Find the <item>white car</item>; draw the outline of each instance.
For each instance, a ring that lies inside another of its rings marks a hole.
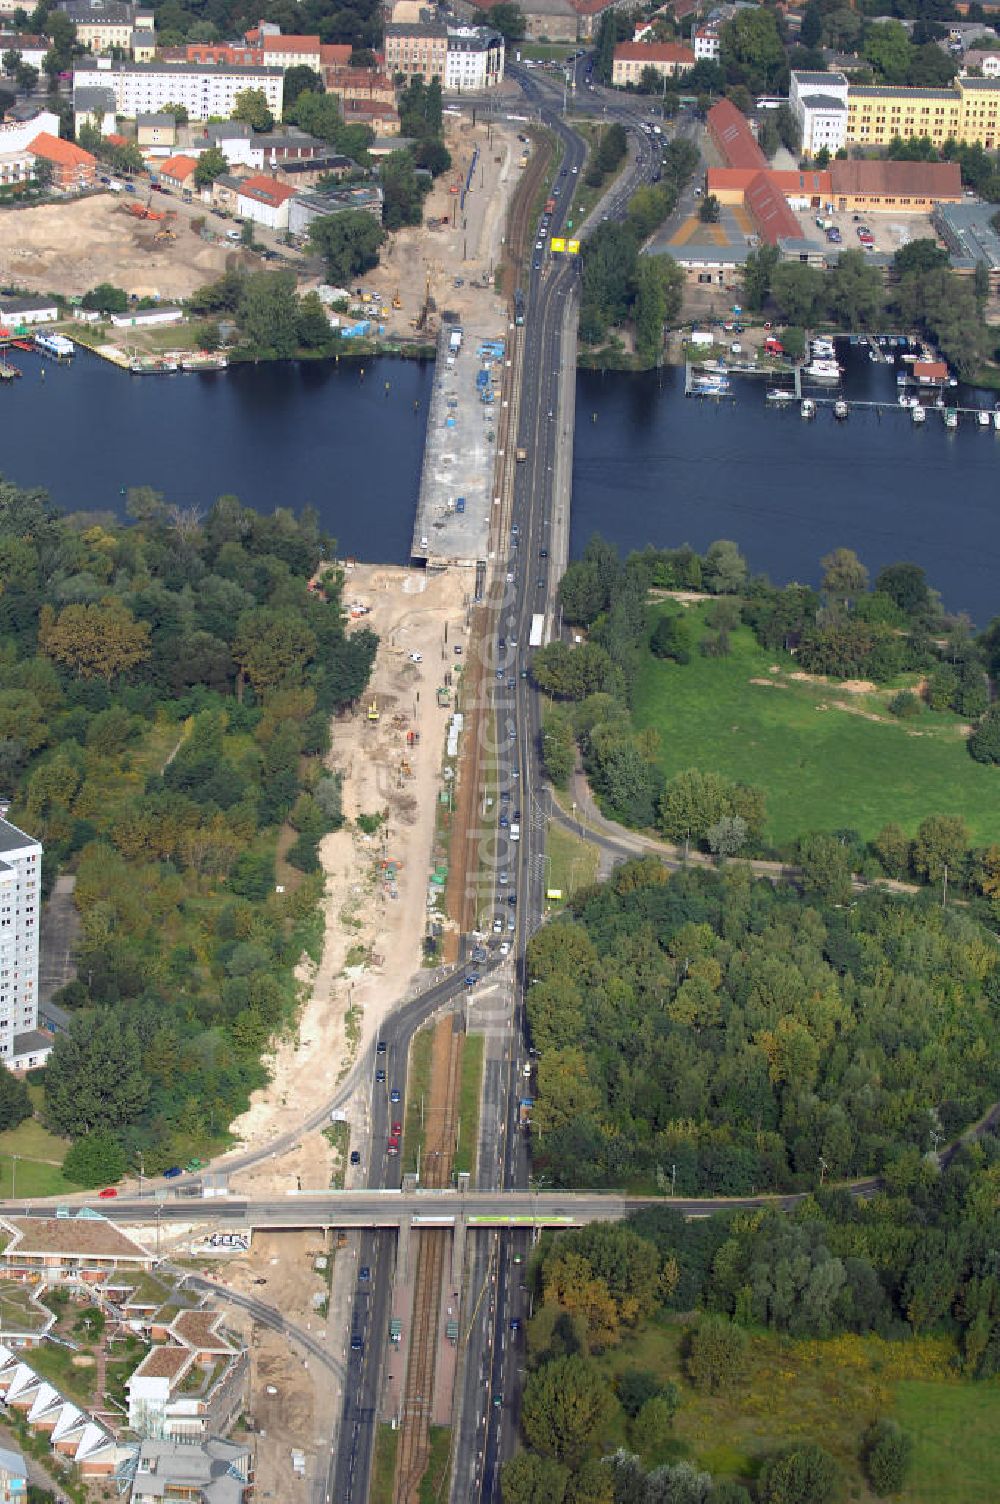
[[[500,956],[504,958],[508,956],[510,952],[510,942],[505,939],[500,943],[499,952]]]
[[[416,651],[412,651],[409,655],[410,661],[416,664],[423,662],[422,654]]]

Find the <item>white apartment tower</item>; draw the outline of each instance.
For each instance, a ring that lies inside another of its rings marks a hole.
[[[0,819],[0,1062],[12,1068],[25,1069],[30,1064],[42,1064],[52,1040],[37,1031],[42,846],[38,842],[5,820]]]

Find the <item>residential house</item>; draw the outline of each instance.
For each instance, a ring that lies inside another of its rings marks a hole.
[[[86,125],[97,130],[105,137],[114,132],[116,124],[116,103],[114,91],[103,87],[83,87],[74,89],[73,96],[74,130],[77,135],[82,126]]]
[[[242,179],[237,198],[237,213],[243,218],[272,230],[284,230],[288,228],[289,212],[289,201],[295,196],[295,189],[268,176],[256,175]]]
[[[504,78],[505,44],[502,34],[487,27],[461,27],[448,29],[444,87],[449,92],[478,92],[498,86]]]
[[[51,180],[53,186],[66,191],[93,186],[97,177],[97,161],[93,155],[75,144],[43,131],[30,144],[28,150],[37,161],[47,162],[51,168]]]
[[[74,1465],[85,1480],[111,1477],[126,1460],[130,1448],[118,1444],[108,1430],[63,1396],[8,1345],[0,1345],[0,1407],[17,1413],[33,1433],[47,1439],[51,1449]]]
[[[158,304],[153,307],[131,309],[119,314],[112,314],[110,321],[115,328],[145,327],[164,327],[182,322],[184,318],[184,310],[176,305]]]
[[[0,1274],[11,1278],[46,1284],[78,1283],[99,1284],[119,1270],[151,1269],[155,1259],[139,1241],[123,1228],[94,1213],[82,1213],[74,1217],[22,1218],[6,1214],[0,1215],[0,1228],[9,1238],[0,1253]]]
[[[163,1504],[167,1500],[184,1500],[196,1504],[248,1504],[253,1495],[254,1472],[252,1454],[247,1446],[211,1437],[197,1446],[169,1441],[145,1440],[141,1442],[131,1495],[132,1504]]]
[[[721,49],[720,28],[716,23],[708,23],[702,26],[696,26],[692,33],[692,43],[694,55],[697,61],[705,60],[715,62],[719,61]]]
[[[195,1441],[228,1431],[245,1403],[248,1378],[248,1356],[245,1348],[221,1330],[222,1315],[205,1309],[189,1309],[181,1312],[171,1311],[165,1327],[154,1318],[150,1332],[155,1343],[127,1381],[129,1427],[141,1437]]]
[[[386,137],[398,135],[401,128],[399,113],[395,106],[374,100],[346,99],[342,101],[342,117],[345,124],[357,124],[367,126],[375,132],[376,137]]]
[[[168,152],[176,146],[178,129],[176,118],[172,113],[166,112],[141,113],[136,117],[137,143],[141,151],[155,153],[158,149],[162,152]]]
[[[234,215],[238,213],[238,198],[243,179],[233,174],[225,173],[215,179],[211,186],[210,194],[212,207],[221,212]]]
[[[9,119],[0,126],[0,184],[12,184],[31,180],[35,169],[35,160],[29,149],[31,143],[42,131],[58,136],[60,126],[59,117],[49,111],[38,111],[35,106],[31,115],[25,119]],[[0,832],[0,855],[2,855],[2,832]]]
[[[42,844],[5,820],[0,820],[0,1059],[9,1066],[31,1047],[38,1017],[38,942],[42,897]],[[36,297],[0,299],[0,317],[16,317],[20,325],[52,322],[58,315],[51,298]],[[80,149],[42,131],[28,146],[29,153],[38,158],[48,152],[50,142],[87,158],[92,165],[95,160]]]
[[[386,67],[390,75],[403,74],[408,81],[419,76],[427,84],[435,77],[443,83],[445,78],[448,46],[448,32],[442,24],[389,24],[385,31],[385,49]]]
[[[114,50],[132,54],[134,39],[138,37],[140,51],[155,47],[154,17],[152,11],[140,8],[123,0],[61,0],[60,7],[76,25],[77,39],[87,50],[97,54],[106,54]]]
[[[615,87],[635,86],[640,83],[647,69],[652,69],[661,79],[679,77],[694,67],[696,59],[691,49],[676,43],[637,42],[621,42],[614,47],[612,70],[612,82]]]
[[[965,53],[963,60],[963,72],[967,73],[974,69],[978,69],[983,78],[995,78],[1000,77],[1000,51],[983,49],[971,49]]]
[[[252,90],[263,92],[269,111],[276,120],[281,119],[283,75],[279,68],[268,66],[246,66],[159,62],[143,63],[100,60],[93,64],[78,63],[74,70],[74,87],[108,87],[114,91],[117,115],[132,120],[141,114],[162,112],[167,104],[181,104],[192,121],[229,118],[240,94]]]
[[[159,175],[161,183],[168,188],[178,191],[193,191],[195,187],[195,173],[197,166],[197,158],[184,154],[179,154],[170,157],[159,166]]]
[[[291,185],[297,193],[314,186],[323,179],[341,180],[348,175],[359,170],[352,159],[333,152],[328,155],[304,160],[284,162],[273,170],[278,181]]]
[[[342,101],[354,100],[373,101],[393,106],[396,100],[396,87],[390,75],[371,69],[344,67],[327,67],[325,71],[326,92],[334,95]]]
[[[0,54],[12,51],[18,52],[23,63],[40,70],[45,56],[49,48],[49,39],[44,36],[18,32],[2,31],[0,35]]]

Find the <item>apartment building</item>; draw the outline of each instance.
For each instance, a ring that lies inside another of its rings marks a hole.
[[[662,78],[681,76],[695,66],[695,53],[685,46],[674,43],[623,42],[615,46],[613,57],[612,82],[615,87],[637,86],[646,70],[651,69]]]
[[[386,27],[385,42],[385,64],[387,73],[393,78],[397,73],[403,74],[408,81],[419,76],[426,84],[436,78],[444,82],[447,67],[448,33],[446,27],[435,24],[391,24]]]
[[[106,87],[114,90],[117,115],[132,119],[141,114],[159,113],[170,103],[183,104],[192,120],[230,117],[239,94],[252,90],[263,92],[270,112],[277,121],[282,115],[283,72],[278,67],[181,63],[159,63],[99,62],[92,66],[80,65],[74,71],[74,88]]]
[[[105,54],[115,49],[132,54],[134,42],[142,49],[155,47],[154,15],[152,10],[141,8],[122,0],[62,0],[61,8],[75,24],[78,41],[89,50],[97,54]]]
[[[444,89],[450,92],[482,91],[499,85],[504,76],[505,44],[502,35],[485,27],[462,27],[448,30]]]
[[[36,1064],[43,1064],[51,1044],[51,1036],[39,1036],[37,1051],[29,1049],[37,1032],[38,996],[39,930],[41,910],[42,845],[6,820],[0,820],[0,1059],[11,1068],[22,1068],[21,1061],[34,1052]]]
[[[697,61],[705,60],[716,62],[720,59],[721,49],[720,29],[717,23],[712,22],[702,26],[695,27],[692,33],[693,52]]]

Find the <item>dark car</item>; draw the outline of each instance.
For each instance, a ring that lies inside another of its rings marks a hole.
[[[370,1280],[370,1270],[369,1266],[361,1266],[359,1269],[359,1281],[366,1282]]]
[[[401,1099],[400,1089],[393,1087],[390,1093],[390,1102],[394,1104],[399,1103]]]
[[[472,972],[465,975],[465,985],[469,988],[475,986],[479,979],[478,973]]]
[[[520,1331],[521,1325],[519,1318],[515,1317],[511,1317],[510,1322],[510,1329],[512,1333],[516,1333]]]
[[[183,1172],[180,1166],[172,1166],[164,1171],[163,1174],[164,1178],[172,1179],[181,1176]]]
[[[509,906],[514,907],[516,906],[517,900],[516,892],[512,892],[508,894],[507,902]]]
[[[364,1345],[363,1337],[354,1333],[351,1338],[351,1349],[358,1352],[363,1351]]]
[[[385,1070],[380,1068],[376,1072],[375,1078],[377,1082],[384,1083],[386,1079],[386,1074]]]
[[[353,1165],[360,1165],[361,1157],[359,1150],[352,1150],[350,1154],[350,1163]]]
[[[548,552],[547,548],[543,547],[539,549],[539,559],[546,559],[548,556]]]
[[[385,1054],[387,1047],[386,1042],[383,1040],[378,1040],[376,1048],[378,1054]]]

